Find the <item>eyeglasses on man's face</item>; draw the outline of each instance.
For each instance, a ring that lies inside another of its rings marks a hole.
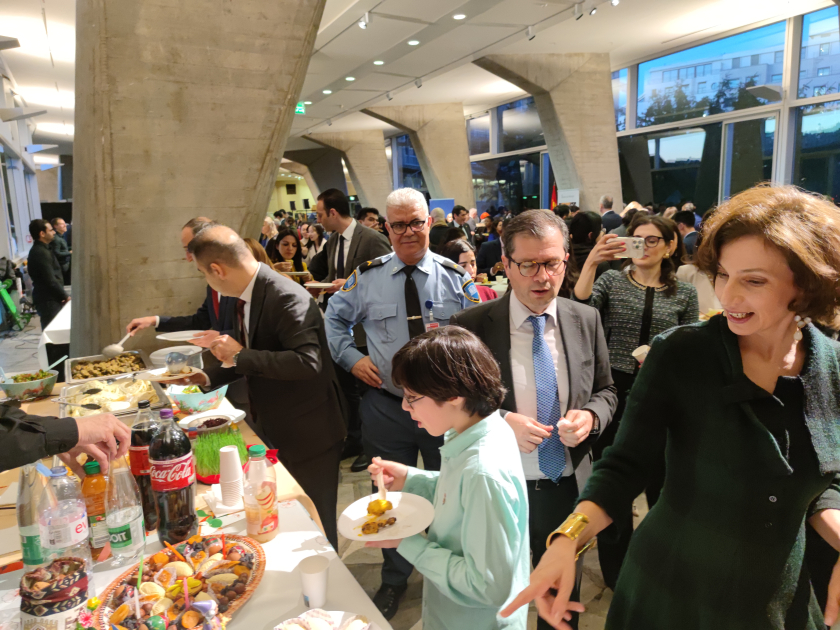
[[[408,405],[411,409],[414,409],[413,403],[415,403],[422,399],[426,397],[427,396],[420,396],[412,398],[409,398],[409,396],[405,394],[403,398]]]
[[[519,273],[524,277],[531,277],[535,276],[539,273],[540,267],[544,267],[548,275],[553,276],[557,276],[562,273],[566,263],[564,260],[555,260],[542,262],[530,261],[526,261],[518,262],[511,260],[511,264],[515,265],[519,268]]]
[[[415,233],[423,230],[427,222],[426,218],[422,220],[417,219],[408,223],[397,222],[399,223],[388,223],[392,231],[398,235],[403,235],[409,227]]]

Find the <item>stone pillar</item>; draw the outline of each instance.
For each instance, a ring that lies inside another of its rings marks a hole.
[[[384,212],[384,206],[387,195],[393,190],[393,179],[389,168],[385,150],[385,140],[382,130],[367,130],[330,133],[318,133],[305,136],[305,138],[325,147],[336,149],[342,153],[355,190],[363,207],[375,207]]]
[[[181,226],[192,217],[204,215],[231,226],[245,236],[257,236],[270,198],[326,0],[241,0],[218,3],[190,0],[152,2],[123,0],[77,0],[76,96],[74,193],[73,320],[71,356],[91,355],[121,338],[126,324],[134,317],[152,314],[188,314],[204,300],[205,283],[192,264],[186,262],[178,239]],[[151,330],[131,342],[127,346],[133,349],[153,339]]]
[[[304,177],[315,199],[323,191],[332,188],[338,189],[347,194],[347,184],[341,160],[341,154],[338,150],[326,148],[288,151],[284,154],[283,167]]]
[[[570,53],[566,54],[510,54],[490,55],[472,62],[480,67],[518,86],[534,95],[557,183],[558,189],[580,189],[581,209],[598,212],[600,195],[609,194],[615,199],[622,199],[609,54]]]
[[[425,180],[432,198],[455,198],[455,203],[469,207],[474,206],[474,192],[465,117],[461,102],[425,105],[369,107],[362,112],[390,124],[408,133],[419,162]]]

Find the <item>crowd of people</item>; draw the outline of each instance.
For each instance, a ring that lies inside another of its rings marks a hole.
[[[619,213],[605,194],[596,213],[573,207],[525,211],[513,217],[476,216],[461,205],[453,209],[451,223],[416,190],[399,188],[387,197],[383,214],[369,207],[353,215],[346,195],[335,189],[319,194],[313,220],[301,225],[286,215],[266,220],[257,241],[202,216],[189,221],[178,235],[187,256],[209,285],[204,303],[193,316],[134,318],[126,330],[206,330],[194,343],[209,348],[218,362],[206,369],[211,387],[238,382],[248,421],[314,501],[331,544],[337,548],[336,509],[340,460],[354,456],[353,469],[381,473],[388,489],[421,495],[434,504],[435,518],[426,535],[370,544],[383,550],[382,580],[373,600],[386,619],[394,618],[413,569],[425,576],[423,623],[425,629],[527,628],[527,602],[536,601],[540,628],[577,629],[582,569],[580,558],[596,537],[604,581],[614,592],[606,627],[613,630],[733,629],[818,630],[837,622],[840,603],[840,343],[840,211],[833,203],[791,187],[762,186],[745,191],[699,218],[692,206],[652,208],[630,203]],[[633,501],[645,491],[650,511],[634,532]],[[508,290],[500,295],[483,281],[505,276]],[[305,286],[311,278],[329,288]]]

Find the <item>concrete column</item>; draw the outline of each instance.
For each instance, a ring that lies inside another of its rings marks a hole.
[[[462,103],[443,103],[426,105],[373,107],[361,110],[366,114],[390,124],[408,133],[419,162],[425,180],[432,198],[454,198],[456,203],[469,207],[474,205],[474,192],[465,117]]]
[[[288,151],[284,154],[283,167],[295,173],[303,176],[306,180],[311,192],[315,198],[323,191],[332,188],[340,190],[347,194],[347,185],[341,160],[342,155],[338,150],[326,148]]]
[[[382,130],[367,130],[330,133],[319,133],[307,135],[305,138],[325,147],[336,149],[342,153],[355,190],[363,207],[375,207],[383,211],[386,197],[393,189],[393,180],[388,165],[385,149],[385,140]]]
[[[56,167],[43,171],[39,169],[35,172],[38,185],[38,190],[41,202],[59,202],[59,179],[58,177],[59,167]]]
[[[558,189],[576,188],[580,190],[581,208],[597,212],[600,195],[609,194],[616,199],[622,199],[609,54],[571,53],[567,54],[546,54],[490,55],[472,62],[534,95],[556,179]]]
[[[326,0],[240,0],[222,3],[197,0],[138,2],[131,0],[77,0],[76,107],[74,159],[74,277],[72,356],[90,355],[123,336],[124,326],[134,317],[152,314],[185,314],[194,311],[204,298],[205,282],[185,259],[178,238],[182,224],[200,214],[229,225],[245,236],[257,236],[268,204]],[[128,346],[135,347],[154,338],[150,332]]]

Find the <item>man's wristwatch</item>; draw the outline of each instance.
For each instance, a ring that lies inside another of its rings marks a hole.
[[[601,428],[601,424],[600,419],[596,413],[588,409],[585,411],[589,411],[593,417],[593,426],[591,432],[590,430],[590,435],[596,435],[600,434]]]
[[[236,367],[238,362],[238,358],[241,353],[241,349],[240,351],[233,355],[232,360],[232,364],[235,368]]]

